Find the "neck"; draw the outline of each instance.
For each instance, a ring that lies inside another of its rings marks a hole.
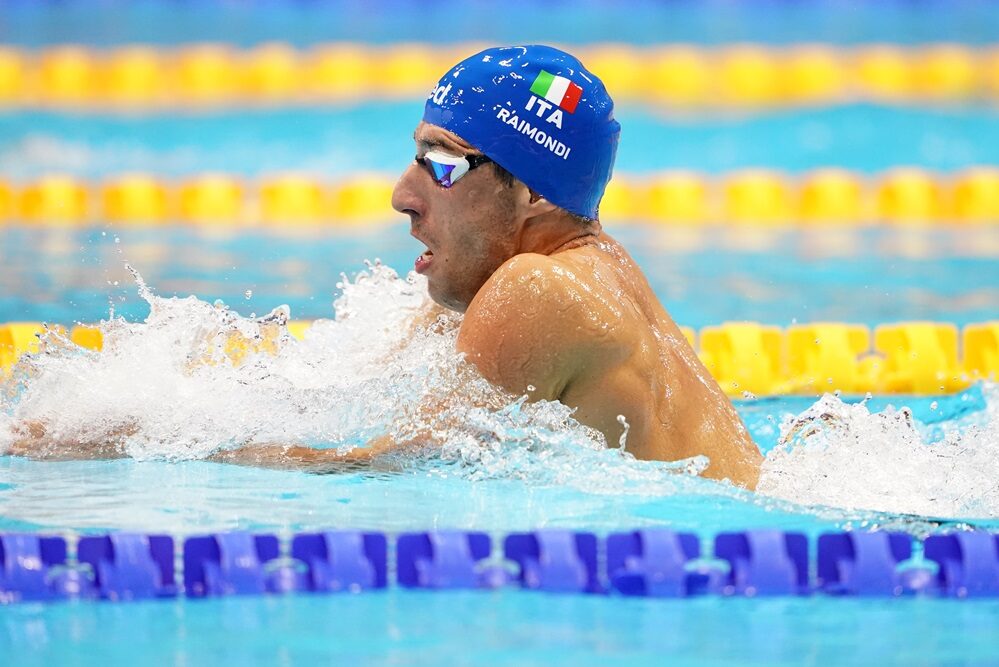
[[[602,231],[601,224],[597,221],[583,227],[574,220],[567,218],[561,215],[548,215],[529,220],[522,230],[519,246],[521,253],[535,253],[545,255],[550,255],[591,243],[597,240]]]

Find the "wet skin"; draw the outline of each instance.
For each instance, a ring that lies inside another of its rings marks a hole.
[[[411,218],[412,234],[433,253],[417,260],[417,269],[427,277],[431,298],[445,307],[465,313],[457,346],[487,379],[515,394],[526,394],[533,400],[557,400],[575,409],[577,420],[602,432],[610,446],[617,446],[624,429],[620,415],[629,426],[625,449],[641,460],[675,460],[703,454],[711,460],[704,475],[754,488],[762,458],[732,406],[654,294],[645,277],[627,252],[595,223],[583,225],[518,183],[507,187],[488,164],[470,172],[449,190],[439,187],[422,167],[413,163],[400,178],[393,196],[393,206]],[[418,155],[432,149],[458,155],[477,153],[473,147],[441,128],[421,123],[415,134]]]
[[[710,461],[703,475],[755,489],[762,457],[732,406],[654,294],[644,276],[627,252],[601,229],[599,222],[582,223],[518,182],[506,183],[490,163],[470,171],[450,189],[441,187],[415,160],[400,177],[392,196],[393,207],[410,218],[412,235],[428,247],[414,267],[427,278],[430,297],[443,307],[464,313],[456,347],[490,381],[516,395],[527,395],[532,400],[557,400],[574,409],[577,420],[604,433],[609,446],[618,446],[627,423],[626,450],[639,459],[672,461],[704,454]],[[390,455],[425,443],[400,443],[383,436],[366,447],[346,452],[277,443],[258,444],[217,453],[213,461],[329,473],[392,460]],[[124,441],[134,429],[126,428],[94,444],[48,438],[43,424],[23,424],[21,437],[7,453],[45,458],[107,458],[124,455]],[[431,149],[457,156],[479,152],[457,136],[438,127],[420,123],[414,136],[419,157]]]

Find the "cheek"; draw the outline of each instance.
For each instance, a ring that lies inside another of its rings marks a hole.
[[[441,220],[446,220],[441,240],[446,242],[447,252],[445,259],[448,272],[461,272],[453,277],[457,280],[468,280],[473,282],[481,278],[484,271],[486,277],[511,255],[515,244],[510,234],[505,232],[511,227],[511,213],[509,203],[503,200],[493,189],[481,186],[468,189],[457,196],[441,202]]]

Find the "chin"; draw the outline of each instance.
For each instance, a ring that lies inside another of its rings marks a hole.
[[[433,301],[442,307],[462,313],[466,311],[470,301],[441,288],[437,281],[430,279],[428,282],[428,291],[429,295]]]
[[[455,307],[455,300],[451,295],[441,290],[435,285],[435,281],[431,279],[428,282],[428,292],[431,299],[437,304],[445,308],[452,310],[459,310],[463,312],[464,308],[459,309]]]

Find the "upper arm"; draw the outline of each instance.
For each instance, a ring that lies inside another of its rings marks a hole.
[[[488,380],[515,394],[529,393],[531,398],[557,400],[589,360],[593,341],[586,336],[586,299],[578,283],[569,272],[548,257],[528,254],[515,257],[493,274],[470,305],[461,326],[457,346]]]

